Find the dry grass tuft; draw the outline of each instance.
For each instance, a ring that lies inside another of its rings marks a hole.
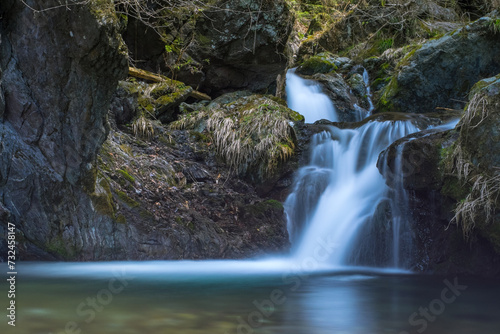
[[[473,178],[473,186],[471,191],[465,199],[465,200],[460,203],[455,210],[455,214],[451,222],[461,226],[465,238],[468,239],[476,225],[476,221],[484,221],[485,224],[490,224],[493,220],[493,215],[497,206],[498,200],[500,193],[500,169],[492,176],[479,175]]]
[[[295,134],[287,114],[287,109],[276,102],[265,97],[254,97],[242,98],[230,104],[213,108],[206,108],[202,110],[181,116],[179,120],[171,124],[172,129],[186,129],[198,127],[202,123],[206,122],[206,130],[210,132],[217,152],[238,174],[243,175],[251,168],[257,167],[260,175],[270,175],[280,163],[285,161],[293,155],[295,147]]]
[[[490,115],[490,110],[488,107],[488,103],[483,94],[478,93],[473,96],[460,122],[461,132],[460,134],[461,138],[456,144],[452,154],[446,166],[448,170],[459,178],[463,185],[472,185],[471,190],[464,200],[460,202],[454,211],[455,214],[450,223],[455,223],[461,227],[465,238],[469,239],[477,223],[486,224],[492,223],[495,211],[499,207],[498,202],[500,191],[500,168],[495,169],[493,174],[480,171],[470,160],[463,148],[462,142],[466,142],[470,130],[475,128],[482,124]]]
[[[135,136],[145,138],[149,140],[150,139],[154,136],[154,125],[152,120],[147,118],[143,115],[142,115],[136,119],[132,124],[132,129]]]

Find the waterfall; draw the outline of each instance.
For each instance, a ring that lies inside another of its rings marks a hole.
[[[420,130],[408,121],[387,121],[385,122],[369,122],[356,129],[341,129],[331,125],[328,130],[314,135],[311,140],[311,149],[309,163],[298,171],[292,191],[285,202],[285,209],[288,220],[288,228],[292,245],[292,256],[297,260],[312,258],[318,261],[318,247],[328,250],[328,254],[322,254],[320,261],[334,265],[360,264],[354,256],[359,243],[365,242],[359,239],[360,230],[368,223],[378,208],[387,198],[388,188],[376,165],[379,154],[394,141]],[[301,106],[310,106],[305,111],[298,111],[309,114],[322,115],[327,114],[327,110],[309,110],[321,106],[308,102],[320,94],[319,89],[315,89],[313,97],[306,92],[300,93],[296,91],[299,81],[294,73],[287,75],[287,92],[290,107]],[[393,259],[390,266],[399,267],[399,238],[394,237],[392,251]],[[398,226],[392,227],[394,234],[401,235],[401,223],[395,222]],[[378,263],[378,259],[370,259],[367,263],[371,265]],[[292,85],[288,85],[288,80],[292,80]]]
[[[292,255],[298,259],[314,257],[318,244],[329,244],[333,250],[324,260],[335,265],[358,264],[350,259],[356,248],[356,242],[364,242],[356,239],[360,230],[372,217],[380,203],[385,199],[388,188],[376,165],[379,154],[394,141],[419,130],[413,124],[407,121],[386,122],[369,122],[357,129],[341,129],[332,126],[329,131],[316,134],[312,139],[313,144],[309,164],[299,170],[293,191],[285,203],[291,240],[294,247]],[[401,247],[397,244],[399,239],[394,238],[394,248]],[[372,259],[369,264],[378,263],[377,259]],[[393,255],[397,257],[398,251],[394,251]]]
[[[286,88],[288,107],[298,112],[304,116],[306,123],[313,123],[318,120],[325,119],[332,121],[337,121],[339,120],[334,106],[331,100],[322,92],[321,85],[314,81],[304,79],[295,74],[295,69],[287,71],[286,78]]]

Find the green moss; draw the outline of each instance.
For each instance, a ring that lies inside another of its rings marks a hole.
[[[212,142],[211,141],[210,137],[203,133],[196,131],[189,131],[190,134],[196,141],[208,143],[208,142]]]
[[[111,217],[114,217],[115,213],[115,208],[110,186],[108,180],[102,175],[100,175],[96,184],[95,191],[90,196],[93,205],[96,211],[101,214]]]
[[[211,45],[212,40],[207,36],[203,35],[199,33],[197,33],[196,38],[198,42],[199,42],[202,47],[207,47]]]
[[[126,224],[127,220],[126,222],[126,217],[123,215],[118,215],[115,220],[117,223],[122,224]]]
[[[62,236],[59,235],[53,238],[45,244],[45,247],[48,251],[49,252],[53,254],[58,255],[65,259],[69,259],[73,257],[76,252],[74,248],[70,245],[69,245],[63,240]]]
[[[175,92],[168,95],[164,95],[158,98],[155,102],[156,104],[165,105],[172,103],[179,99],[182,95],[182,93],[180,92]]]
[[[136,201],[131,198],[124,192],[120,191],[116,191],[116,193],[120,200],[125,203],[128,207],[133,208],[140,206],[140,204]]]
[[[458,202],[465,200],[466,196],[470,193],[471,189],[470,186],[465,185],[460,182],[457,177],[451,176],[446,176],[444,180],[443,186],[441,190],[441,194],[451,198]]]
[[[329,57],[322,55],[317,55],[312,57],[311,57],[305,61],[298,67],[297,72],[304,75],[312,75],[318,73],[328,73],[337,70],[337,66],[332,62],[327,59]]]
[[[394,42],[393,38],[389,38],[385,39],[382,39],[377,42],[376,45],[377,48],[379,53],[381,54],[388,49],[392,48],[394,44]]]
[[[399,69],[410,64],[411,59],[417,50],[418,50],[423,46],[418,44],[417,44],[415,45],[410,45],[406,47],[407,51],[406,55],[399,61],[395,68],[398,69]]]
[[[263,203],[271,207],[278,209],[282,209],[284,208],[282,203],[276,200],[272,199],[266,201]]]
[[[127,181],[134,185],[135,182],[135,178],[128,173],[127,171],[120,169],[116,171],[119,175]]]
[[[384,89],[384,91],[378,102],[377,109],[382,112],[393,111],[393,102],[391,101],[396,95],[398,91],[398,84],[396,76],[393,76],[388,84]]]

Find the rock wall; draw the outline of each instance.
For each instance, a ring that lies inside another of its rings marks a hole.
[[[2,1],[0,11],[2,17],[0,55],[2,108],[0,128],[1,144],[0,167],[0,199],[4,210],[19,230],[20,238],[29,242],[21,244],[21,252],[36,253],[22,247],[39,248],[71,256],[81,252],[86,253],[81,257],[92,258],[101,255],[114,243],[111,222],[95,214],[87,190],[94,183],[93,174],[96,155],[107,134],[106,115],[109,101],[116,87],[117,81],[126,74],[127,64],[125,49],[115,27],[113,15],[106,6],[99,7],[95,5],[60,7],[57,1],[34,1],[26,1],[31,8],[18,1]],[[57,8],[41,12],[36,11],[54,6]]]

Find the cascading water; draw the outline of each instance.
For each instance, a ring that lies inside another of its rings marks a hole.
[[[359,231],[373,215],[378,205],[384,198],[387,188],[385,182],[376,165],[379,154],[394,141],[418,130],[412,123],[403,121],[396,122],[370,122],[357,129],[340,129],[332,126],[329,132],[323,132],[314,136],[313,143],[320,143],[313,147],[309,165],[300,170],[293,192],[286,201],[285,206],[288,215],[292,241],[295,245],[294,256],[300,258],[314,257],[318,243],[332,245],[332,253],[324,260],[335,265],[353,264],[357,261],[349,261]],[[309,201],[310,189],[316,184],[321,185],[312,190],[313,198],[319,197],[316,205],[302,205]],[[367,264],[377,263],[375,258]]]
[[[311,141],[311,154],[309,164],[299,170],[292,192],[284,203],[288,219],[288,227],[293,248],[294,259],[317,258],[319,245],[330,251],[328,256],[322,256],[320,260],[334,265],[359,264],[358,260],[354,257],[357,242],[361,242],[357,236],[360,230],[370,219],[385,196],[388,188],[376,165],[379,154],[394,141],[420,130],[409,121],[369,122],[356,129],[341,129],[333,126],[327,131],[314,135]],[[287,95],[293,99],[292,109],[295,105],[306,106],[310,104],[311,95],[299,94],[295,89],[300,89],[300,79],[295,76],[287,77],[294,80],[292,85],[287,87]],[[393,238],[392,256],[396,258],[391,262],[392,266],[399,267],[399,238]],[[373,265],[378,263],[377,258],[363,263]],[[315,114],[327,113],[320,110],[315,110]],[[307,115],[311,109],[300,111]],[[398,226],[392,228],[395,232],[400,226],[397,222]],[[301,97],[305,101],[298,101]]]
[[[304,79],[295,74],[295,70],[293,69],[287,72],[286,79],[286,88],[288,107],[298,112],[304,116],[307,123],[313,123],[318,120],[325,119],[332,121],[338,121],[338,117],[334,105],[330,99],[323,93],[320,85],[314,81]]]

